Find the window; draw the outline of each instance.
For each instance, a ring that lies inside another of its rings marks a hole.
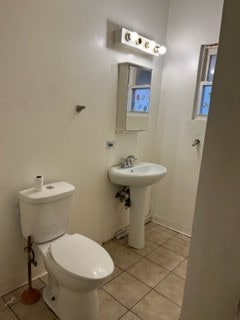
[[[217,43],[212,45],[201,45],[201,49],[198,74],[196,90],[194,104],[194,111],[193,118],[206,118],[208,115],[210,107],[212,90],[212,85],[214,77],[216,63],[217,57]]]

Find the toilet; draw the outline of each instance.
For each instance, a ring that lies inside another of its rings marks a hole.
[[[105,249],[94,241],[80,234],[75,234],[71,235],[66,233],[71,207],[71,200],[75,187],[66,182],[56,182],[44,185],[41,191],[37,191],[33,188],[19,192],[21,224],[22,233],[25,238],[31,235],[34,243],[36,243],[40,252],[43,257],[45,266],[48,273],[49,282],[43,293],[43,298],[45,302],[55,313],[62,320],[98,320],[98,288],[103,285],[112,273],[114,269],[113,261]]]

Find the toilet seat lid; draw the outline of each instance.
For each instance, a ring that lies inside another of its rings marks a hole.
[[[110,275],[113,271],[114,266],[111,258],[105,249],[97,243],[86,237],[78,234],[75,234],[63,239],[60,239],[51,245],[50,250],[51,255],[54,261],[63,269],[73,275],[75,275],[89,279],[99,279],[104,278]]]

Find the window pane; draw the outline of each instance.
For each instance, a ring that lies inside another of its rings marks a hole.
[[[200,115],[208,115],[209,111],[210,103],[211,101],[212,85],[203,85],[202,90],[201,104],[200,109]]]
[[[151,83],[151,71],[147,70],[144,70],[140,68],[138,68],[137,73],[136,81],[136,85],[150,85]]]
[[[210,55],[209,65],[207,79],[208,82],[212,82],[214,77],[216,62],[217,55],[215,53],[214,55]]]
[[[136,112],[149,112],[150,104],[150,88],[137,88],[132,90],[132,102],[131,111]]]

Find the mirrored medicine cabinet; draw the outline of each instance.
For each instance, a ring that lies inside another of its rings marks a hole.
[[[140,131],[147,130],[148,126],[148,120],[150,108],[151,85],[152,73],[152,69],[138,65],[130,63],[119,63],[118,66],[118,88],[117,111],[117,132],[132,131]]]

